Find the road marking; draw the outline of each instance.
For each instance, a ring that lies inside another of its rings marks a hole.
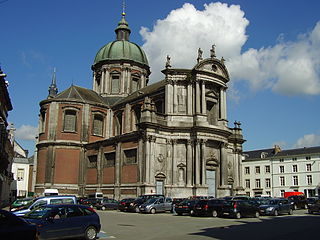
[[[116,237],[108,235],[106,232],[102,231],[100,231],[97,235],[97,239],[103,240],[104,239],[112,239],[116,238]]]

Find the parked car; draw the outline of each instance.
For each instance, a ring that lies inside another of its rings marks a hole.
[[[25,220],[31,223],[36,224],[40,239],[60,239],[81,237],[87,240],[91,240],[95,239],[101,228],[100,219],[97,213],[91,208],[87,206],[82,205],[70,204],[60,204],[58,205],[47,205],[39,207],[31,211],[23,216]]]
[[[222,215],[225,215],[239,219],[244,216],[248,217],[250,216],[257,217],[257,219],[260,215],[259,207],[252,201],[248,200],[232,200],[230,201],[224,201],[222,208]]]
[[[86,205],[92,207],[90,208],[94,208],[96,205],[101,199],[93,198],[86,198],[88,199],[83,199],[82,204],[82,205]]]
[[[293,213],[292,205],[291,204],[287,199],[283,198],[278,198],[280,199],[271,199],[265,204],[264,204],[259,207],[260,211],[261,214],[266,215],[271,215],[278,216],[279,214],[283,214],[288,213],[286,214],[292,215]]]
[[[312,214],[316,212],[320,212],[320,198],[316,197],[311,197],[313,198],[307,198],[308,212],[308,213]]]
[[[193,210],[194,210],[194,214],[192,215],[199,216],[210,216],[214,217],[221,216],[222,214],[222,210],[223,204],[225,200],[221,199],[209,199],[205,200],[201,200],[196,203]]]
[[[127,203],[130,203],[134,201],[136,199],[134,198],[127,198],[120,200],[118,205],[118,209],[123,212],[123,211],[127,211],[128,210],[128,206]]]
[[[146,195],[142,195],[132,201],[130,201],[126,202],[126,210],[132,212],[139,212],[139,206],[144,203],[148,200],[152,198],[164,197],[164,195],[160,194],[148,194]]]
[[[151,198],[144,203],[139,206],[139,212],[144,213],[150,213],[154,214],[158,212],[162,212],[171,211],[172,209],[172,198],[167,198],[169,197],[163,198],[165,197],[161,197],[159,198]]]
[[[10,211],[16,211],[27,207],[31,205],[35,199],[36,198],[22,198],[15,200],[10,206]]]
[[[18,216],[22,216],[31,211],[41,206],[43,206],[49,204],[76,204],[77,202],[77,200],[75,196],[73,195],[58,195],[54,196],[47,196],[36,198],[33,203],[25,208],[17,210],[18,211],[13,211],[14,214]]]
[[[305,195],[291,195],[293,196],[289,196],[288,199],[291,203],[293,207],[293,209],[306,209],[308,208],[307,203],[307,199]]]
[[[1,239],[20,240],[20,239],[27,240],[35,240],[37,235],[37,230],[35,225],[31,224],[10,212],[4,210],[0,210],[0,235]]]
[[[248,200],[252,199],[248,196],[244,195],[241,195],[237,196],[229,196],[223,197],[223,199],[228,201],[235,200]]]
[[[119,202],[114,199],[105,198],[97,202],[95,206],[97,210],[106,210],[108,209],[113,210],[117,210],[118,208]]]
[[[179,215],[187,214],[192,215],[194,214],[194,205],[201,199],[196,199],[190,198],[192,199],[186,199],[179,203],[175,206],[175,212]]]

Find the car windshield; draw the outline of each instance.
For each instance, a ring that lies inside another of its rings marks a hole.
[[[52,209],[52,207],[41,206],[43,207],[39,207],[33,210],[25,215],[24,216],[25,218],[40,219],[44,217],[49,215],[49,213]]]
[[[146,201],[147,204],[148,202],[148,204],[156,202],[158,199],[156,198],[152,198]]]
[[[32,201],[32,199],[21,199],[14,201],[13,205],[17,206],[21,206],[30,204]]]
[[[269,205],[275,205],[279,204],[279,201],[277,200],[269,200]]]

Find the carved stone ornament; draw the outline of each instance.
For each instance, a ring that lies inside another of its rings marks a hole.
[[[157,159],[161,164],[164,160],[164,158],[163,154],[159,154],[157,158]]]

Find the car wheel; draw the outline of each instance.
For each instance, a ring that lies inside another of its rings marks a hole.
[[[150,211],[151,214],[155,214],[156,213],[156,209],[152,208]]]
[[[298,205],[294,204],[294,210],[297,210],[297,206]]]
[[[309,208],[308,207],[305,203],[304,208],[305,209]]]
[[[277,210],[274,211],[274,216],[278,216],[279,215]]]
[[[217,211],[215,210],[213,210],[212,213],[212,217],[216,218],[218,215]]]
[[[194,210],[190,210],[190,215],[194,215]]]
[[[294,214],[293,213],[293,210],[291,208],[288,213],[290,215]]]
[[[139,207],[137,205],[135,208],[135,212],[138,213],[140,212]]]
[[[310,209],[308,209],[308,213],[311,214],[313,214],[313,210],[312,212]]]
[[[259,218],[260,216],[260,215],[259,211],[256,211],[254,216],[256,217],[254,218]]]
[[[97,231],[95,227],[93,226],[89,226],[85,231],[85,239],[88,240],[92,240],[96,239],[97,233]]]
[[[235,219],[240,219],[241,217],[241,216],[240,212],[237,212],[235,216],[237,218]]]
[[[103,206],[100,208],[104,211],[107,209],[105,208],[107,207]]]

